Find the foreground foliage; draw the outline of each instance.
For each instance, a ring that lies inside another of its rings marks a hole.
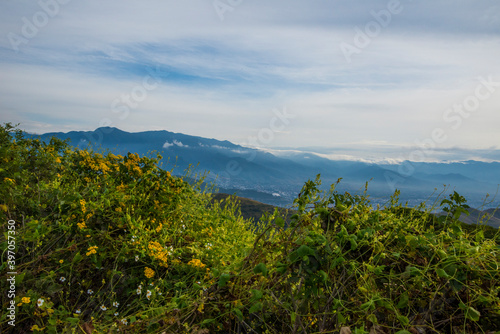
[[[56,139],[47,144],[26,136],[8,124],[0,128],[0,210],[2,251],[8,248],[8,220],[14,220],[16,228],[16,328],[8,325],[7,313],[2,312],[0,329],[7,332],[80,333],[292,333],[347,332],[347,328],[354,333],[479,333],[500,330],[500,235],[486,226],[465,227],[456,220],[464,210],[465,199],[456,193],[441,203],[449,215],[436,218],[423,208],[409,209],[398,203],[396,194],[385,208],[372,208],[367,197],[336,193],[334,185],[326,194],[319,190],[320,180],[308,181],[295,201],[296,213],[288,224],[277,212],[264,218],[256,225],[242,219],[234,202],[213,202],[209,194],[158,167],[160,157],[119,156],[75,149]],[[10,270],[4,253],[1,266],[3,275]],[[2,293],[2,309],[6,310],[10,299]],[[8,290],[5,276],[0,283],[3,292]]]

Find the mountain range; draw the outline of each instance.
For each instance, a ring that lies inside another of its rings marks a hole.
[[[149,131],[132,133],[109,127],[102,127],[92,131],[55,132],[38,135],[42,140],[49,140],[52,136],[68,140],[74,147],[112,150],[115,154],[138,153],[142,155],[158,153],[162,155],[162,167],[177,175],[185,175],[188,168],[198,174],[204,174],[207,182],[213,184],[222,192],[236,194],[266,203],[285,207],[290,205],[299,192],[304,182],[321,174],[321,179],[326,190],[341,177],[342,179],[336,190],[356,193],[364,190],[366,182],[368,182],[368,193],[374,204],[384,204],[397,188],[401,191],[400,200],[412,206],[425,201],[432,203],[439,194],[444,195],[456,191],[467,198],[469,205],[478,208],[498,207],[499,201],[495,198],[500,182],[500,162],[469,161],[448,163],[404,162],[398,164],[376,163],[353,161],[330,160],[314,153],[293,151],[282,153],[278,156],[263,150],[245,147],[230,142],[165,131]]]

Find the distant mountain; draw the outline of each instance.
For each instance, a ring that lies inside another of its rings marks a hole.
[[[401,190],[401,200],[416,205],[430,198],[436,187],[438,193],[443,189],[443,185],[449,185],[449,191],[456,190],[469,199],[469,205],[478,207],[483,204],[486,193],[495,194],[500,183],[500,164],[471,161],[460,163],[411,163],[412,173],[401,175],[401,165],[378,164],[355,161],[336,161],[327,159],[311,152],[298,152],[291,150],[277,156],[263,150],[248,148],[225,141],[165,131],[149,131],[133,133],[110,127],[104,127],[91,131],[74,131],[66,133],[58,132],[31,136],[38,136],[43,140],[49,140],[52,136],[68,140],[71,145],[82,148],[107,149],[122,155],[132,151],[141,155],[158,153],[163,156],[162,167],[178,175],[184,175],[188,168],[196,166],[195,172],[202,174],[209,171],[206,180],[214,183],[225,192],[234,193],[270,204],[284,206],[290,205],[300,190],[304,182],[320,174],[325,189],[339,178],[343,178],[336,190],[355,193],[363,189],[366,182],[370,180],[368,189],[374,204],[383,204],[396,188]],[[490,206],[499,205],[496,199]]]

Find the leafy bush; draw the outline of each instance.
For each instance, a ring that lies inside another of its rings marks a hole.
[[[319,190],[320,180],[308,181],[295,201],[296,213],[288,224],[278,211],[262,218],[257,226],[241,218],[235,201],[213,202],[209,194],[158,167],[160,157],[143,157],[130,153],[125,156],[75,149],[55,138],[48,143],[26,137],[9,123],[0,128],[0,209],[2,250],[8,249],[8,220],[15,220],[16,321],[16,328],[8,325],[7,313],[1,312],[1,331],[57,333],[218,333],[340,333],[477,333],[500,330],[499,234],[482,225],[466,228],[456,220],[466,207],[464,198],[455,193],[441,203],[449,215],[437,218],[422,207],[414,209],[403,207],[394,195],[387,207],[373,209],[366,195],[338,194],[334,184],[327,194]],[[5,255],[1,265],[2,272],[12,271]],[[6,309],[10,301],[4,292],[1,307]],[[3,291],[8,291],[8,283],[4,278],[0,284]]]

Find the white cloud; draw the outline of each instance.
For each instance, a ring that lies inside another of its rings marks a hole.
[[[184,148],[188,148],[189,146],[182,143],[182,142],[175,140],[171,143],[167,141],[163,144],[163,148],[168,149],[169,147],[176,146]]]
[[[170,147],[174,146],[174,145],[173,143],[169,143],[168,141],[163,144],[163,148],[168,149]]]
[[[362,27],[373,18],[369,12],[383,10],[389,1],[381,0],[362,2],[277,0],[272,2],[245,1],[220,20],[210,1],[194,0],[189,3],[170,0],[139,2],[131,0],[115,1],[71,1],[16,53],[11,50],[8,33],[22,34],[23,17],[30,19],[40,10],[39,2],[21,0],[0,2],[0,119],[20,123],[22,128],[35,132],[82,130],[92,130],[107,123],[127,131],[161,129],[242,143],[270,124],[273,109],[285,106],[297,116],[285,129],[274,132],[274,139],[266,146],[326,146],[336,144],[379,142],[410,146],[417,140],[425,139],[434,128],[443,126],[443,111],[473,92],[478,77],[491,75],[500,80],[497,57],[500,53],[499,8],[496,0],[486,0],[481,2],[438,0],[431,2],[402,2],[404,9],[348,64],[338,46],[343,42],[352,43],[356,27]],[[500,89],[474,114],[465,120],[459,131],[447,131],[448,139],[443,147],[484,148],[500,141],[500,134],[494,126],[500,121],[497,109],[500,97]],[[110,107],[113,101],[141,85],[148,67],[160,68],[162,83],[126,113],[117,112]],[[169,148],[176,143],[165,143]]]

